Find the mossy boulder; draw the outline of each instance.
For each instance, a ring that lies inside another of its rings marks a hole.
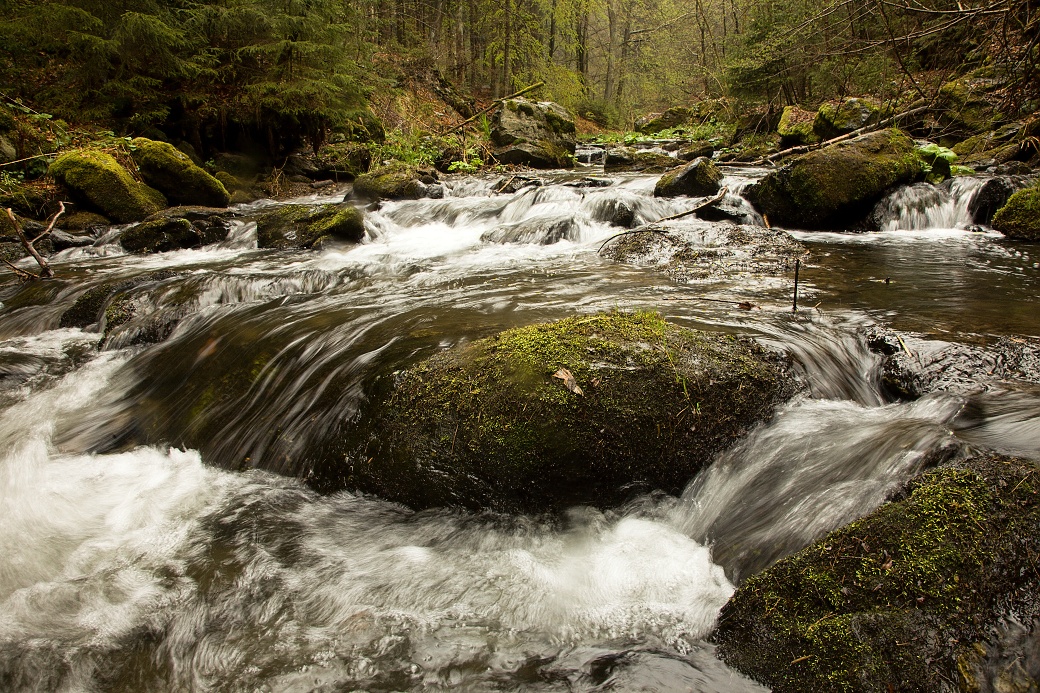
[[[818,114],[793,106],[786,106],[781,115],[777,128],[777,133],[781,136],[780,146],[784,148],[818,143],[821,137],[814,131],[814,121]]]
[[[994,95],[995,89],[999,88],[998,83],[991,79],[968,76],[946,83],[940,88],[938,98],[938,121],[945,137],[960,139],[993,130],[1005,118],[997,106],[1000,97]]]
[[[67,152],[51,164],[49,171],[59,183],[63,184],[74,196],[88,207],[101,213],[118,223],[127,223],[142,220],[166,207],[168,203],[162,193],[134,179],[126,169],[109,153],[98,150],[83,149]]]
[[[74,231],[83,231],[94,228],[107,226],[111,225],[111,221],[106,217],[96,213],[85,211],[77,211],[59,217],[58,226],[63,229]]]
[[[629,147],[616,147],[605,151],[603,164],[605,172],[620,172],[625,171],[649,173],[661,173],[675,168],[682,164],[679,160],[668,155],[652,151],[642,151]]]
[[[199,247],[204,245],[202,234],[189,220],[181,218],[163,218],[143,222],[125,230],[120,237],[120,243],[127,250],[133,253],[152,253]]]
[[[402,162],[392,162],[358,176],[353,183],[353,194],[357,197],[370,200],[391,199],[419,199],[425,197],[436,197],[438,192],[443,195],[443,190],[439,184],[436,171],[406,164]]]
[[[823,140],[828,140],[878,122],[883,118],[883,112],[874,104],[864,99],[852,98],[838,104],[826,103],[820,106],[814,119],[812,129],[816,136]]]
[[[723,175],[719,170],[709,159],[702,157],[675,171],[663,175],[656,184],[653,195],[657,197],[698,196],[708,196],[717,193],[721,186]]]
[[[175,203],[185,205],[197,205],[209,207],[227,207],[230,202],[230,195],[224,185],[217,179],[195,164],[188,155],[168,143],[155,141],[144,138],[132,139],[132,158],[137,165],[145,182],[163,193],[167,199]]]
[[[715,151],[715,147],[710,141],[704,140],[695,140],[682,145],[677,151],[676,157],[682,161],[692,161],[701,157],[711,157]]]
[[[560,105],[550,102],[532,102],[522,98],[505,100],[495,112],[492,119],[491,139],[494,146],[493,155],[499,163],[529,166],[537,168],[565,168],[573,165],[576,142],[576,128],[573,117]]]
[[[636,127],[639,132],[650,135],[657,134],[664,130],[676,128],[690,121],[694,115],[690,108],[676,106],[668,109],[662,113],[652,114],[637,121]]]
[[[901,499],[882,506],[872,514],[837,531],[747,580],[723,609],[715,637],[719,654],[729,665],[772,687],[776,693],[810,691],[950,691],[960,677],[959,660],[990,635],[992,628],[1008,615],[1035,616],[1040,590],[1034,561],[1040,550],[1040,474],[1036,462],[989,454],[929,472],[912,480]]]
[[[1018,240],[1035,241],[1040,240],[1040,186],[1036,186],[1017,191],[1011,195],[1006,204],[995,213],[992,219],[992,227],[1008,237]]]
[[[795,388],[784,359],[743,338],[679,327],[652,313],[615,313],[580,317],[515,329],[436,355],[401,373],[374,420],[371,441],[354,455],[346,485],[415,507],[455,506],[529,512],[562,509],[575,504],[615,506],[633,494],[659,489],[678,494],[694,473],[758,422],[771,415],[775,405],[789,397]]]
[[[319,247],[325,240],[334,239],[357,243],[364,239],[365,231],[363,213],[358,208],[346,203],[315,206],[305,205],[281,205],[257,217],[257,230],[258,248],[294,249]]]
[[[891,129],[872,133],[806,154],[768,175],[748,190],[747,195],[751,202],[774,223],[806,228],[849,228],[860,222],[890,187],[916,181],[923,173],[922,163],[915,153],[915,145],[912,139],[900,130]]]

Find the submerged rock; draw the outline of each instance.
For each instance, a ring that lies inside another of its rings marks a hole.
[[[573,158],[576,148],[576,127],[572,116],[560,105],[550,102],[532,102],[522,98],[505,100],[493,115],[491,137],[495,147],[493,154],[500,163],[523,165],[539,168],[565,168],[573,165]]]
[[[793,272],[795,260],[806,253],[806,248],[784,231],[756,226],[721,223],[709,224],[685,221],[676,221],[627,234],[605,244],[601,252],[604,256],[616,261],[657,269],[665,272],[674,280],[682,283],[719,277],[750,276],[769,276]]]
[[[316,207],[308,205],[282,205],[260,215],[257,219],[257,231],[258,247],[285,249],[317,247],[323,240],[332,238],[355,243],[361,242],[365,235],[364,216],[360,209],[347,203],[321,205]]]
[[[452,505],[508,511],[558,510],[576,504],[615,506],[633,494],[658,489],[677,494],[699,469],[792,394],[796,387],[784,359],[748,340],[678,327],[651,313],[614,313],[575,318],[511,330],[434,356],[400,374],[374,420],[371,441],[353,456],[346,485],[418,508]]]
[[[992,227],[1010,238],[1018,240],[1033,241],[1040,240],[1040,185],[1016,191],[994,215],[992,219]]]
[[[49,172],[77,198],[92,209],[97,210],[116,223],[127,223],[142,220],[166,207],[166,199],[160,192],[136,180],[107,152],[95,150],[75,150],[62,155],[50,167]]]
[[[654,190],[654,197],[701,196],[707,196],[715,194],[720,190],[723,174],[709,159],[702,157],[680,169],[663,175],[657,183]]]
[[[1036,462],[989,454],[928,472],[912,480],[901,497],[745,581],[722,611],[715,637],[720,657],[731,666],[772,687],[778,693],[808,691],[948,691],[962,677],[965,659],[991,634],[991,629],[1009,615],[1033,616],[1040,594],[1034,563],[1040,549],[1040,471]]]
[[[189,156],[170,144],[137,137],[131,142],[133,160],[138,166],[142,176],[147,183],[164,194],[169,201],[179,204],[224,208],[230,204],[230,194],[222,183],[193,162]]]
[[[896,128],[872,133],[803,155],[778,170],[772,172],[747,191],[747,196],[755,206],[773,222],[803,228],[850,228],[860,222],[891,186],[912,182],[922,174],[922,163],[916,155],[914,141]]]
[[[176,276],[173,272],[164,270],[130,279],[104,282],[87,290],[78,296],[72,306],[65,310],[60,319],[60,327],[65,328],[75,327],[83,328],[100,323],[104,320],[106,309],[118,294],[143,285],[161,282]]]
[[[513,243],[549,245],[565,239],[576,239],[578,232],[578,226],[572,215],[546,215],[522,220],[513,224],[505,224],[484,233],[481,238],[482,242],[489,243]]]

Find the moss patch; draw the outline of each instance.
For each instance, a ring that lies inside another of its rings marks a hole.
[[[178,204],[200,205],[211,207],[228,207],[231,195],[220,181],[192,162],[189,156],[177,149],[172,145],[143,138],[137,138],[132,141],[132,156],[146,182],[160,191],[170,200]]]
[[[435,172],[399,162],[392,162],[355,178],[353,191],[356,196],[373,200],[384,199],[418,199],[426,195],[427,186],[436,183],[437,177]]]
[[[694,196],[706,196],[715,194],[720,190],[723,174],[709,159],[701,157],[680,169],[663,175],[656,185],[654,191],[654,196],[659,197]]]
[[[790,147],[802,145],[814,144],[820,141],[820,137],[814,132],[813,125],[815,114],[810,111],[806,111],[795,106],[785,106],[776,131],[781,136],[781,147]]]
[[[771,173],[747,192],[754,204],[774,222],[806,228],[847,228],[860,221],[891,186],[915,181],[922,173],[922,163],[915,154],[915,146],[912,139],[896,128],[870,134],[818,150],[797,158],[791,164]]]
[[[97,150],[75,150],[60,156],[50,167],[49,172],[77,197],[91,208],[100,212],[117,223],[126,223],[142,220],[166,207],[166,200],[161,193],[136,180],[108,153]]]
[[[907,497],[884,506],[746,581],[723,610],[716,635],[720,654],[727,663],[773,687],[773,691],[841,691],[944,690],[956,677],[957,656],[964,648],[987,637],[989,628],[1007,613],[1035,608],[1039,588],[1034,561],[1040,546],[1040,471],[1034,462],[989,455],[924,474],[910,484]]]
[[[447,505],[514,511],[555,510],[575,504],[617,505],[632,493],[660,489],[677,494],[698,469],[757,422],[770,415],[775,404],[789,396],[795,387],[781,359],[747,340],[677,327],[653,313],[610,313],[515,329],[435,356],[402,373],[372,424],[373,438],[353,458],[346,485],[420,508]],[[554,373],[569,369],[582,393],[570,390]]]
[[[315,247],[324,238],[335,238],[352,242],[360,242],[365,236],[363,213],[358,208],[346,203],[322,205],[316,207],[305,205],[284,205],[262,215],[257,220],[258,247],[283,249]]]
[[[1009,198],[1006,204],[997,211],[992,220],[992,227],[1012,239],[1034,241],[1040,240],[1040,186],[1033,187],[1017,191]]]

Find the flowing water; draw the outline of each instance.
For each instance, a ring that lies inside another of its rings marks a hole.
[[[57,280],[22,287],[9,277],[0,290],[0,687],[14,691],[337,691],[342,690],[763,691],[716,660],[708,640],[715,617],[741,579],[880,504],[906,479],[942,457],[990,447],[1040,457],[1040,392],[1024,384],[980,384],[976,390],[931,394],[913,403],[891,403],[881,387],[878,359],[861,334],[870,323],[983,346],[1003,336],[1024,341],[1040,337],[1038,248],[962,229],[964,195],[924,201],[910,189],[890,231],[860,235],[796,232],[812,253],[802,279],[801,311],[791,314],[792,277],[710,279],[682,286],[651,270],[607,262],[597,252],[620,200],[644,223],[686,210],[692,201],[653,199],[654,176],[600,177],[596,181],[564,177],[508,195],[492,195],[492,182],[473,177],[448,183],[446,199],[387,203],[368,215],[366,243],[304,253],[256,250],[255,225],[240,221],[221,245],[149,256],[123,255],[115,228],[91,248],[63,251],[54,263]],[[335,442],[350,433],[381,378],[434,352],[519,325],[617,308],[657,310],[682,325],[747,334],[792,354],[807,390],[707,468],[678,499],[656,493],[609,512],[576,507],[561,517],[509,516],[444,509],[420,512],[335,488]],[[60,326],[62,315],[84,291],[115,281],[135,308],[133,320],[108,333]],[[735,192],[761,172],[743,171],[726,181]],[[155,344],[144,338],[159,329],[169,336]]]

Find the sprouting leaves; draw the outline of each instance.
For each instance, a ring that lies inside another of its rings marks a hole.
[[[561,379],[569,391],[578,395],[583,395],[583,390],[577,383],[575,378],[571,372],[565,368],[561,368],[552,376],[555,378]]]

